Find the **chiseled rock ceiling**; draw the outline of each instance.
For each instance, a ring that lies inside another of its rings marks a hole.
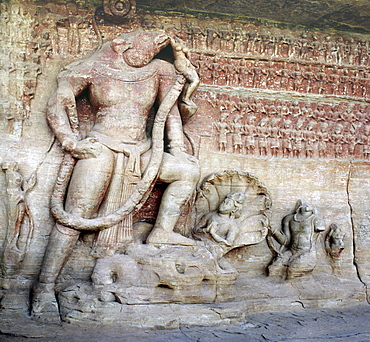
[[[221,15],[234,16],[240,18],[248,18],[265,19],[287,24],[299,25],[326,30],[331,29],[362,32],[370,32],[370,0],[220,0],[156,0],[152,1],[142,0],[137,0],[137,6],[138,10],[144,9],[153,10],[155,9],[160,10],[186,12],[190,13],[195,12],[199,12],[205,15],[217,16]]]
[[[273,21],[279,24],[286,25],[300,25],[316,29],[349,31],[361,33],[370,33],[370,0],[149,0],[136,0],[137,12],[150,11],[148,12],[158,11],[184,13],[199,16],[219,17],[224,18],[254,20],[252,19]],[[93,6],[98,7],[102,5],[105,0],[73,0],[77,2],[84,2]],[[27,0],[39,3],[46,3],[50,2],[59,3],[67,0]]]

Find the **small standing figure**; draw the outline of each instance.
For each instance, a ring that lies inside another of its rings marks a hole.
[[[304,131],[304,138],[305,144],[306,158],[313,158],[314,154],[314,148],[316,141],[316,135],[315,130],[314,130],[317,124],[317,122],[313,120],[312,120],[308,123],[307,128],[307,129],[308,130]]]
[[[227,146],[227,134],[231,132],[231,129],[229,123],[225,120],[228,118],[229,114],[226,112],[222,112],[220,116],[220,118],[219,122],[215,123],[215,127],[219,135],[218,144],[219,142],[219,151],[223,151],[226,152]]]
[[[276,157],[278,157],[280,149],[280,141],[281,137],[280,132],[280,118],[274,118],[271,123],[271,127],[269,129],[269,134],[270,146],[271,156]]]
[[[328,77],[328,79],[331,85],[331,94],[334,95],[339,95],[340,78],[341,76],[338,69],[335,66],[332,70],[332,72]]]
[[[279,251],[276,251],[276,256],[268,268],[269,276],[274,276],[292,278],[299,277],[307,273],[312,272],[316,265],[316,242],[319,234],[325,230],[324,221],[318,216],[316,208],[310,205],[302,203],[299,199],[292,214],[285,216],[282,222],[282,230],[271,231],[270,234],[278,241],[281,246]]]
[[[268,153],[268,146],[269,130],[267,126],[268,117],[264,117],[260,122],[258,127],[257,128],[258,144],[259,150],[259,154],[262,156],[266,156]]]
[[[296,128],[292,133],[293,139],[292,143],[292,147],[293,157],[299,158],[301,156],[304,145],[303,140],[304,142],[304,139],[302,127],[303,123],[302,121],[298,121]]]
[[[359,79],[360,91],[361,89],[360,93],[361,97],[365,99],[368,98],[369,83],[370,83],[369,73],[365,71],[362,72],[362,77]]]
[[[319,158],[325,158],[327,155],[327,143],[329,140],[329,136],[327,131],[328,129],[328,125],[326,122],[322,122],[320,126],[320,130],[317,135],[318,136],[317,141],[318,139],[318,150]]]
[[[305,81],[305,86],[303,87],[306,93],[312,93],[314,84],[315,82],[315,74],[314,74],[312,66],[308,65],[306,70],[303,74],[303,77]]]
[[[256,128],[254,124],[256,117],[252,115],[247,117],[247,121],[245,127],[246,138],[245,139],[245,146],[246,154],[254,155],[255,153],[256,145],[255,138],[257,133],[256,132]]]
[[[243,138],[242,136],[244,132],[243,131],[243,126],[240,121],[242,115],[236,114],[233,119],[233,122],[231,126],[232,130],[233,149],[234,153],[242,153],[243,149]]]
[[[327,79],[327,75],[325,71],[325,66],[322,66],[320,69],[319,73],[316,75],[316,79],[318,83],[318,94],[325,94],[326,84]]]
[[[361,140],[363,145],[363,155],[365,159],[370,159],[370,125],[366,125],[365,127],[365,131],[363,135]]]
[[[294,70],[291,75],[291,78],[293,78],[293,90],[297,92],[304,92],[304,79],[303,74],[301,70],[300,66],[297,62],[297,64],[294,69]]]
[[[360,139],[357,132],[353,132],[355,133],[353,134],[350,132],[345,132],[343,138],[343,142],[346,147],[347,155],[350,157],[354,157],[356,154],[356,145],[360,143]]]
[[[334,132],[331,137],[331,140],[334,145],[334,157],[337,158],[341,158],[343,153],[343,125],[339,124],[338,123],[335,127]]]
[[[284,127],[281,131],[282,140],[282,144],[283,156],[288,158],[292,156],[292,130],[291,126],[292,124],[291,120],[285,120],[284,123]]]
[[[283,64],[280,70],[277,71],[277,75],[281,77],[280,80],[280,90],[285,91],[290,90],[288,89],[289,85],[289,80],[291,77],[291,72],[288,68],[285,61]]]
[[[184,75],[187,81],[185,84],[183,92],[179,103],[180,109],[183,114],[183,119],[184,123],[196,112],[197,106],[191,99],[192,94],[196,91],[200,83],[199,77],[197,73],[196,69],[191,63],[187,57],[189,50],[187,47],[182,46],[171,37],[171,46],[172,46],[175,59],[174,62],[175,69],[183,75]],[[184,113],[185,115],[185,121],[184,118]]]
[[[340,77],[340,86],[341,94],[345,96],[347,96],[351,95],[351,86],[350,88],[351,78],[350,73],[348,69],[343,69],[343,71]]]
[[[4,278],[8,279],[12,277],[18,269],[25,256],[28,251],[33,231],[33,222],[26,199],[27,193],[32,190],[36,182],[35,174],[32,175],[28,182],[25,182],[23,177],[18,170],[18,163],[14,161],[4,161],[1,165],[3,171],[5,172],[7,200],[7,214],[8,218],[6,239],[2,263],[1,267]],[[26,217],[28,218],[28,224],[24,224]]]

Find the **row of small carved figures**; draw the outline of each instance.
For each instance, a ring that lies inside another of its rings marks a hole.
[[[229,53],[245,54],[253,56],[259,56],[275,58],[288,58],[292,59],[323,62],[336,64],[365,65],[370,63],[370,52],[369,41],[352,37],[340,37],[320,36],[314,34],[297,37],[285,37],[281,35],[261,34],[250,32],[244,32],[246,33],[225,31],[219,32],[212,30],[201,31],[195,28],[188,33],[188,41],[192,48],[198,51],[208,50],[213,51],[223,51]]]
[[[0,74],[3,79],[9,78],[14,85],[18,81],[22,81],[26,79],[31,82],[41,73],[40,60],[40,56],[33,56],[36,58],[25,60],[21,60],[13,59],[12,61],[8,60],[1,60],[2,55],[0,51]]]
[[[305,157],[309,158],[316,157],[324,157],[322,158],[333,157],[337,158],[346,157],[353,157],[366,159],[370,159],[370,135],[364,136],[357,138],[335,135],[330,136],[325,132],[320,132],[316,135],[311,131],[294,132],[283,130],[279,132],[285,136],[268,136],[248,135],[243,139],[241,135],[232,135],[231,147],[234,153],[243,153],[255,155],[265,155],[289,157]],[[219,135],[218,140],[219,151],[228,151],[230,143],[225,136]]]
[[[80,36],[80,29],[89,30],[89,24],[91,20],[91,12],[89,16],[86,11],[79,11],[83,15],[77,15],[77,10],[72,8],[77,4],[68,3],[68,8],[63,10],[63,4],[59,4],[58,8],[55,13],[49,13],[51,16],[37,16],[32,17],[27,14],[28,16],[11,13],[11,17],[6,11],[0,14],[0,44],[9,50],[13,48],[17,49],[21,46],[26,51],[34,51],[37,49],[42,52],[41,57],[47,58],[53,55],[65,55],[68,53],[75,56],[81,52],[81,44],[87,45],[87,51],[94,49],[90,39],[82,40]],[[62,28],[68,31],[68,33],[60,33],[58,28]],[[47,7],[55,6],[50,1]],[[34,29],[32,32],[30,26]]]
[[[243,121],[250,117],[270,117],[269,121],[275,118],[300,118],[304,117],[306,120],[327,121],[338,122],[355,123],[359,122],[364,123],[370,122],[370,105],[363,103],[359,104],[349,103],[328,103],[320,102],[318,103],[310,102],[279,100],[271,100],[254,98],[250,97],[246,98],[233,97],[227,96],[227,98],[213,98],[209,95],[207,100],[213,108],[220,111],[224,117],[237,116],[237,121],[241,120]]]
[[[5,3],[6,2],[0,3],[0,26],[11,25],[20,28],[26,22],[36,21],[37,19],[43,19],[42,22],[44,25],[49,22],[55,25],[55,20],[51,21],[49,16],[44,16],[40,18],[45,12],[45,8],[50,16],[54,16],[58,18],[70,19],[75,25],[80,23],[84,18],[87,26],[89,20],[91,20],[89,14],[92,15],[94,11],[93,7],[89,6],[87,7],[83,5],[82,7],[71,1],[62,0],[53,2],[51,1],[46,4],[46,6],[40,5],[32,9],[38,14],[41,14],[38,18],[30,13],[29,3],[27,8],[20,3],[15,2]],[[86,2],[86,0],[76,0],[81,4]],[[24,27],[28,29],[26,25]]]
[[[296,65],[293,71],[283,65],[283,69],[267,68],[264,67],[264,62],[255,61],[253,67],[247,67],[245,60],[240,61],[239,67],[223,58],[213,57],[215,61],[208,64],[205,60],[199,60],[194,62],[200,77],[202,83],[211,85],[266,89],[290,91],[305,93],[352,96],[365,98],[369,96],[370,92],[370,75],[368,70],[354,70],[330,68],[321,67],[320,69],[310,66],[302,70],[301,66]],[[228,64],[221,64],[224,62]]]
[[[295,145],[288,145],[282,146],[274,141],[270,143],[265,142],[261,144],[259,141],[258,143],[248,142],[245,146],[234,144],[232,147],[232,151],[230,151],[228,146],[219,144],[219,152],[229,152],[237,154],[242,154],[258,156],[263,156],[284,157],[289,158],[293,157],[298,158],[341,158],[370,159],[370,145],[360,145],[361,148],[357,149],[356,146],[344,145],[341,144],[328,147],[329,144],[321,145],[317,142],[314,144],[304,144],[300,143]]]
[[[7,41],[16,42],[28,39],[30,38],[30,27],[36,24],[36,19],[29,13],[24,13],[22,6],[17,6],[14,1],[12,9],[8,12],[6,8],[6,4],[0,2],[0,39]]]
[[[370,115],[364,111],[352,112],[333,110],[328,110],[307,108],[299,109],[301,108],[290,108],[283,106],[276,106],[270,112],[264,108],[242,108],[240,112],[237,108],[233,113],[235,113],[233,121],[247,121],[247,118],[258,118],[268,117],[271,124],[278,119],[286,120],[287,118],[308,121],[307,120],[331,122],[336,123],[370,123]]]
[[[330,141],[344,142],[355,141],[365,145],[370,135],[370,125],[353,125],[323,122],[310,121],[306,123],[303,121],[299,121],[295,124],[290,120],[284,120],[282,126],[279,125],[280,119],[274,120],[270,126],[265,126],[263,123],[264,119],[263,118],[258,126],[257,126],[250,122],[245,125],[235,122],[230,124],[225,122],[217,122],[213,124],[220,137],[224,137],[231,133],[234,136],[242,137],[244,135],[250,137],[269,138],[267,137],[290,140],[304,140],[316,141],[322,139]]]

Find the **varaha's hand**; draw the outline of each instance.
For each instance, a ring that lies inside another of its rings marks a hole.
[[[82,140],[78,141],[75,147],[70,152],[73,157],[78,159],[82,159],[95,158],[99,156],[102,150],[102,145],[91,138],[89,138]]]

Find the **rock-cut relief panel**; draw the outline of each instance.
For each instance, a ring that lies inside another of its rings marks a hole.
[[[370,105],[363,103],[319,101],[309,100],[290,100],[278,98],[221,94],[208,91],[198,92],[199,99],[210,104],[214,122],[205,134],[213,136],[215,141],[215,150],[222,152],[249,155],[286,158],[299,158],[352,159],[369,160],[369,115]]]
[[[100,51],[84,62],[67,67],[59,76],[58,88],[48,103],[48,122],[65,152],[51,202],[51,210],[57,222],[51,235],[41,271],[39,283],[34,292],[33,314],[38,315],[50,311],[57,315],[58,307],[54,294],[55,282],[74,245],[77,241],[81,231],[99,231],[95,240],[92,254],[97,258],[106,258],[126,249],[133,240],[133,212],[142,206],[149,194],[156,180],[169,184],[163,196],[155,225],[146,239],[147,244],[194,246],[194,241],[173,231],[180,214],[180,209],[191,197],[200,176],[196,159],[186,153],[183,136],[181,115],[190,117],[197,110],[190,98],[197,86],[197,77],[181,46],[164,32],[144,32],[140,31],[123,35],[104,45]],[[173,48],[175,60],[174,64],[153,57],[168,46]],[[156,100],[159,106],[150,131],[146,126]],[[89,103],[91,116],[83,116]],[[89,125],[84,122],[95,115],[95,121]],[[168,145],[164,151],[164,136],[166,132]],[[88,91],[88,96],[83,99],[77,97]]]
[[[277,62],[253,60],[244,59],[243,57],[237,58],[213,56],[192,53],[192,63],[197,67],[202,83],[213,86],[232,87],[244,88],[252,90],[272,91],[274,92],[294,94],[304,94],[310,96],[338,97],[353,100],[367,100],[370,95],[370,83],[369,72],[367,68],[361,69],[354,69],[343,67],[339,68],[326,65],[303,65],[289,61]]]
[[[77,311],[90,312],[85,308],[104,312],[107,302],[111,305],[157,303],[202,303],[221,302],[233,299],[235,295],[231,288],[238,276],[238,271],[223,257],[230,251],[237,248],[260,243],[266,238],[268,230],[271,204],[271,197],[268,190],[253,174],[229,170],[206,177],[199,189],[193,210],[196,218],[192,236],[194,244],[187,246],[176,244],[145,244],[143,239],[138,239],[128,246],[124,254],[118,253],[110,257],[98,259],[91,278],[93,283],[77,285],[67,288],[58,295],[63,317],[68,318]],[[139,224],[135,229],[140,230]]]
[[[103,310],[105,303],[130,304],[179,302],[184,303],[212,302],[226,300],[230,294],[221,292],[235,282],[239,272],[222,257],[231,249],[261,242],[267,235],[268,213],[271,203],[269,192],[254,176],[231,171],[210,177],[202,188],[202,196],[212,202],[212,209],[207,216],[199,215],[198,238],[184,236],[173,231],[181,212],[181,207],[190,200],[199,177],[198,165],[194,157],[186,153],[181,124],[195,113],[196,107],[191,97],[198,85],[198,77],[186,56],[186,51],[177,40],[163,32],[144,32],[140,31],[123,35],[105,44],[99,52],[81,63],[68,66],[60,73],[58,87],[48,104],[48,122],[65,152],[51,201],[51,211],[57,222],[51,234],[41,270],[39,281],[34,290],[32,312],[35,317],[59,320],[59,308],[64,316],[68,316],[68,312],[88,307]],[[97,259],[91,278],[93,283],[71,286],[60,293],[58,302],[55,297],[55,283],[82,231],[97,231],[90,254]],[[141,208],[156,180],[167,183],[154,225],[134,221],[133,213]],[[173,50],[174,64],[153,57],[168,46]],[[146,127],[155,100],[159,103],[151,129]],[[209,186],[219,190],[220,198],[212,198],[207,195]],[[95,121],[89,124],[84,122],[95,115]],[[115,90],[125,88],[125,96]],[[163,146],[166,133],[168,146]],[[229,193],[220,196],[227,188]],[[87,109],[89,102],[93,108]]]

